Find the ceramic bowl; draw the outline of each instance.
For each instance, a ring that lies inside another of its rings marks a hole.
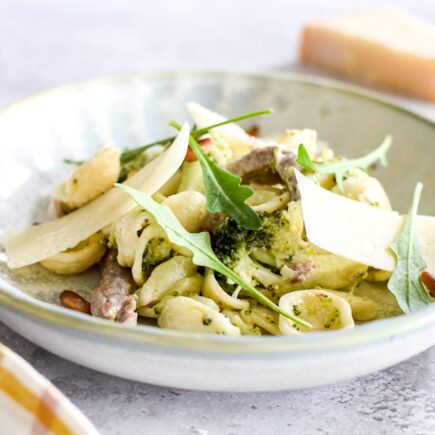
[[[64,157],[83,159],[110,140],[123,147],[137,145],[169,134],[168,119],[183,121],[187,116],[184,103],[192,99],[229,116],[263,108],[274,107],[274,115],[256,120],[264,134],[279,132],[286,128],[312,127],[340,153],[350,157],[358,156],[377,146],[388,132],[394,136],[394,146],[389,155],[389,167],[377,173],[397,210],[407,210],[416,181],[425,183],[421,213],[435,214],[435,172],[433,166],[435,151],[435,127],[434,123],[398,107],[371,93],[329,81],[284,75],[259,75],[219,72],[186,72],[136,74],[81,82],[43,93],[16,103],[0,112],[0,228],[4,230],[46,219],[49,192],[71,169],[61,161]],[[353,330],[311,334],[294,337],[231,337],[183,333],[150,326],[128,327],[69,311],[59,306],[59,292],[67,288],[89,292],[98,280],[94,270],[74,277],[62,278],[36,266],[11,271],[5,266],[5,253],[0,253],[0,319],[23,336],[50,351],[75,362],[104,372],[140,381],[175,387],[209,390],[236,391],[278,390],[316,386],[361,375],[390,366],[422,351],[435,343],[435,304],[411,315],[367,323]]]

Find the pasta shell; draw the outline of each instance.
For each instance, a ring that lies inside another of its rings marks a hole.
[[[348,329],[354,327],[354,321],[352,317],[352,312],[350,304],[343,298],[333,293],[326,290],[302,290],[289,293],[281,297],[279,301],[280,308],[295,315],[308,322],[312,325],[311,330],[301,326],[282,316],[279,317],[279,328],[282,334],[300,334],[304,332],[340,329]]]
[[[150,276],[143,286],[139,290],[138,307],[146,306],[161,299],[165,294],[169,292],[176,282],[185,277],[193,275],[196,271],[197,267],[192,262],[190,258],[182,256],[176,256],[157,266],[152,272]]]
[[[240,330],[230,322],[226,316],[205,304],[190,298],[182,296],[178,296],[167,301],[164,306],[162,311],[158,319],[158,325],[163,328],[181,331],[194,332],[210,333],[232,335],[240,335]]]
[[[83,272],[96,263],[102,258],[106,250],[106,246],[101,241],[96,233],[87,239],[81,242],[75,247],[55,255],[40,262],[42,266],[56,273],[68,275]]]
[[[363,171],[357,169],[350,172],[343,181],[343,192],[336,186],[331,190],[335,193],[341,194],[357,201],[388,210],[391,210],[391,204],[387,195],[380,182],[375,178],[370,176]]]
[[[69,209],[75,209],[84,205],[110,189],[118,179],[120,171],[120,149],[114,145],[107,145],[99,151],[91,158],[76,168],[69,179],[58,187],[54,194],[53,198],[59,200]]]
[[[202,291],[202,294],[207,297],[212,299],[222,306],[230,307],[236,309],[244,309],[249,307],[249,302],[245,300],[238,299],[233,297],[223,290],[219,284],[216,279],[213,271],[209,269],[206,270],[204,284]]]
[[[204,195],[195,191],[185,191],[170,196],[164,200],[162,204],[167,205],[173,212],[177,218],[187,231],[192,232],[198,232],[201,228],[202,224],[207,213],[206,203],[206,199]]]

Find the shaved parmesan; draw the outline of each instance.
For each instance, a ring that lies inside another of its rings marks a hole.
[[[395,212],[382,209],[352,200],[328,191],[322,188],[296,170],[296,176],[300,193],[307,237],[313,244],[326,251],[363,264],[382,270],[391,271],[395,269],[396,260],[389,248],[399,233],[403,225],[404,217]],[[435,270],[435,217],[423,216],[417,216],[417,231],[422,254],[430,270]]]
[[[234,150],[232,151],[237,151],[234,156],[236,158],[248,152],[253,148],[258,147],[262,147],[268,145],[277,145],[275,141],[268,141],[257,139],[256,137],[248,135],[241,127],[233,123],[216,128],[212,130],[222,135],[228,142]],[[193,102],[190,102],[186,105],[189,112],[199,129],[228,120],[224,116],[212,111],[197,103]]]
[[[18,268],[38,262],[75,246],[81,241],[105,227],[128,212],[136,206],[135,201],[119,188],[113,188],[108,191],[83,207],[61,218],[39,225],[6,233],[2,241],[8,257],[8,267],[13,268]],[[187,150],[189,134],[189,129],[186,123],[177,137],[169,148],[124,183],[129,186],[152,195],[167,182],[182,164]]]

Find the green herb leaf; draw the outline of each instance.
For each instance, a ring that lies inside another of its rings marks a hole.
[[[341,191],[343,191],[343,179],[345,174],[349,171],[357,168],[365,170],[369,168],[369,166],[379,160],[383,166],[387,166],[386,155],[392,143],[392,137],[388,134],[381,145],[369,154],[363,157],[355,159],[338,161],[336,162],[313,162],[303,144],[299,145],[297,163],[306,169],[323,174],[334,174],[335,176],[336,182]]]
[[[165,139],[158,141],[156,141],[140,147],[141,148],[130,149],[124,150],[120,156],[120,160],[121,164],[125,164],[133,160],[137,157],[141,155],[145,150],[156,146],[163,146],[165,147],[172,143],[175,138],[176,137],[174,137],[169,140]]]
[[[412,312],[422,308],[431,302],[430,297],[423,284],[420,277],[421,272],[428,267],[421,255],[415,226],[418,206],[420,200],[422,188],[422,184],[418,183],[415,189],[412,204],[400,233],[396,239],[390,247],[396,258],[397,262],[396,267],[388,283],[388,288],[395,296],[401,309],[406,313]]]
[[[253,193],[252,189],[247,186],[241,185],[241,178],[225,170],[214,163],[205,153],[201,147],[192,136],[190,136],[189,143],[200,163],[203,175],[206,193],[207,207],[208,211],[213,212],[221,212],[226,213],[233,218],[241,227],[251,230],[258,230],[263,226],[257,213],[245,202]],[[172,121],[169,124],[180,130],[180,125]]]
[[[63,159],[63,162],[66,164],[78,165],[77,166],[82,164],[86,161],[81,161],[69,159]]]
[[[303,144],[300,144],[298,150],[297,163],[304,168],[315,172],[318,171],[318,166],[315,165],[308,153],[308,152]]]
[[[199,266],[207,267],[220,273],[242,287],[248,294],[256,299],[265,306],[282,315],[296,323],[309,328],[311,325],[303,320],[283,310],[266,297],[260,292],[250,285],[242,280],[237,274],[223,264],[214,253],[211,246],[210,236],[207,232],[195,233],[190,233],[183,227],[169,207],[157,203],[147,194],[121,184],[115,184],[120,188],[132,196],[133,199],[142,207],[150,213],[166,233],[170,241],[175,244],[189,249],[193,255],[192,261]]]

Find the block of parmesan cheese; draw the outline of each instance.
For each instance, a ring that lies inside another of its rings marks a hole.
[[[301,58],[302,62],[314,65],[377,85],[388,87],[433,101],[435,101],[435,27],[399,9],[390,7],[379,7],[345,15],[326,19],[307,25],[304,29],[301,47]]]

